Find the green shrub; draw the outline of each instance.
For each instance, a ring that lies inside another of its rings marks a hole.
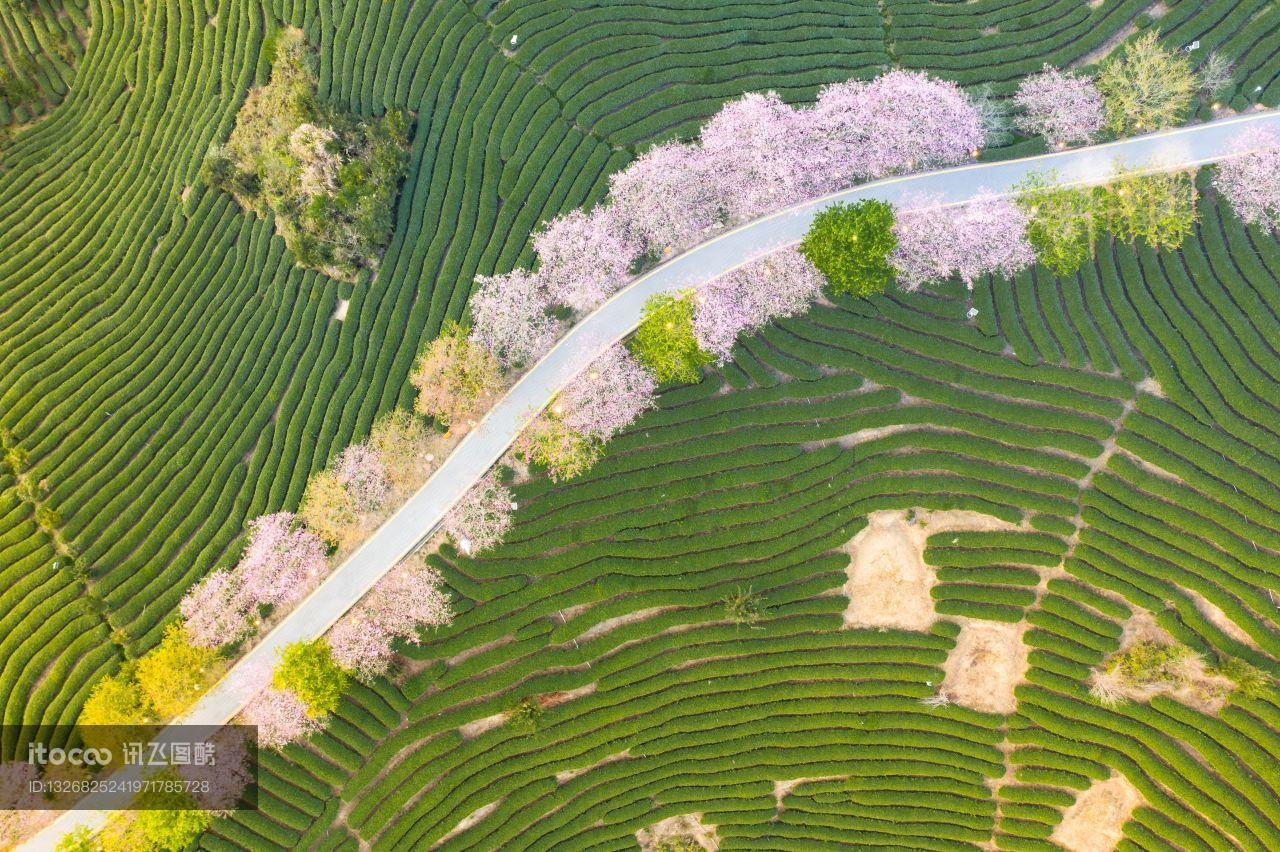
[[[542,707],[534,697],[526,697],[513,706],[507,713],[507,723],[511,730],[524,735],[535,733],[539,729],[544,711]]]
[[[1096,191],[1097,212],[1103,227],[1119,239],[1131,243],[1140,238],[1153,248],[1179,248],[1193,230],[1197,215],[1196,205],[1198,194],[1191,174],[1185,172],[1145,174],[1121,173],[1112,182]]]
[[[886,202],[868,199],[852,204],[835,204],[818,213],[800,245],[800,251],[827,279],[833,294],[864,297],[881,293],[896,279],[888,258],[898,242],[893,232],[894,214],[892,206]]]

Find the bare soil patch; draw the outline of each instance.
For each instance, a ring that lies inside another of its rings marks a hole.
[[[648,619],[656,615],[676,609],[674,606],[662,606],[638,610],[598,622],[576,637],[580,641],[585,641],[596,638],[620,627]]]
[[[1100,62],[1109,56],[1119,45],[1138,31],[1136,24],[1130,22],[1123,27],[1096,49],[1070,64],[1068,68],[1077,68]]]
[[[696,812],[669,818],[637,831],[635,835],[643,852],[654,852],[660,842],[681,839],[692,840],[709,852],[716,852],[719,848],[719,840],[715,832],[717,826],[704,824],[702,820],[702,814]]]
[[[502,800],[500,799],[481,807],[462,819],[456,826],[440,838],[432,845],[432,849],[438,848],[449,840],[478,823],[499,806]]]
[[[1012,624],[972,619],[959,619],[962,628],[956,640],[956,644],[943,667],[945,674],[941,690],[954,703],[984,712],[1009,714],[1017,710],[1014,688],[1025,677],[1029,650],[1022,640],[1026,627],[1025,623]]]
[[[1236,623],[1219,607],[1195,591],[1183,588],[1184,592],[1190,597],[1198,610],[1213,624],[1230,637],[1245,645],[1257,649],[1261,649],[1256,641]]]
[[[1063,819],[1054,829],[1050,838],[1070,852],[1109,852],[1115,848],[1122,836],[1122,827],[1137,807],[1145,802],[1142,795],[1124,776],[1116,775],[1105,781],[1097,782],[1080,794],[1076,801],[1065,811]]]
[[[775,800],[776,808],[775,820],[786,809],[784,801],[785,797],[802,784],[822,781],[841,780],[845,779],[849,776],[821,776],[819,777],[804,777],[774,781],[773,795]]]
[[[350,301],[349,300],[343,299],[339,299],[333,318],[337,321],[341,322],[344,321],[348,313]]]
[[[596,682],[592,682],[568,691],[561,691],[541,694],[536,697],[536,701],[544,710],[577,698],[593,694],[597,688]]]
[[[563,784],[569,781],[595,769],[611,763],[630,758],[629,748],[605,757],[588,766],[566,770],[556,773],[555,777],[558,784]]]
[[[507,714],[502,712],[475,720],[459,727],[459,732],[464,739],[473,739],[488,731],[495,729],[505,723]]]
[[[1146,377],[1137,383],[1136,388],[1138,391],[1152,395],[1163,399],[1165,395],[1159,381],[1153,377]]]
[[[958,531],[1010,530],[1020,527],[980,513],[957,510],[934,512],[916,510],[910,513],[900,510],[873,512],[868,519],[868,525],[842,548],[851,558],[843,591],[850,601],[843,618],[845,628],[898,628],[925,631],[937,619],[930,591],[936,580],[934,570],[925,564],[922,557],[926,539],[937,532]]]

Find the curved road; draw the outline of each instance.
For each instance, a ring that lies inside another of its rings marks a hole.
[[[872,198],[898,203],[921,194],[941,196],[946,204],[960,204],[984,190],[1004,195],[1031,173],[1053,169],[1061,183],[1079,185],[1104,183],[1118,166],[1148,171],[1166,171],[1198,166],[1221,159],[1245,127],[1265,127],[1280,132],[1280,111],[1266,110],[1116,142],[1003,162],[979,163],[875,181],[793,206],[714,236],[633,281],[575,326],[514,385],[413,496],[319,586],[239,661],[181,721],[184,725],[220,725],[232,719],[269,680],[278,650],[291,643],[320,636],[384,574],[431,535],[447,512],[502,455],[534,413],[541,410],[583,367],[636,328],[645,300],[657,293],[679,290],[711,280],[768,253],[799,242],[817,212],[835,203]],[[27,850],[52,850],[62,834],[81,824],[95,828],[105,820],[106,811],[68,811],[20,848]],[[88,796],[81,806],[92,807],[94,796]]]

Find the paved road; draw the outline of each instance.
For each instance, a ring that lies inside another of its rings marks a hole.
[[[645,301],[653,294],[678,290],[713,279],[764,255],[799,242],[815,215],[830,204],[875,198],[897,203],[918,195],[940,196],[948,203],[962,203],[984,190],[1004,195],[1031,173],[1053,169],[1063,184],[1103,183],[1118,166],[1155,171],[1198,166],[1221,159],[1245,126],[1264,126],[1280,132],[1280,111],[1267,110],[1117,142],[1003,162],[973,164],[868,183],[795,206],[716,235],[640,277],[575,326],[498,403],[413,497],[227,673],[181,722],[186,724],[219,725],[233,718],[269,679],[279,648],[321,635],[390,568],[413,551],[437,526],[446,513],[503,454],[533,414],[538,411],[589,362],[635,329]],[[21,848],[28,850],[52,850],[58,838],[78,824],[96,827],[106,818],[103,811],[68,812]]]

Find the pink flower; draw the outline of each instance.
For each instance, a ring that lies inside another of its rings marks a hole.
[[[319,581],[328,570],[326,548],[319,537],[302,526],[296,515],[289,511],[256,517],[249,525],[250,538],[240,561],[233,571],[233,578],[238,587],[238,601],[277,606],[292,604],[303,598]]]
[[[201,647],[214,648],[237,641],[250,631],[251,603],[238,593],[239,584],[230,571],[223,569],[211,573],[187,592],[180,604],[180,610],[186,625],[188,636],[193,644]]]
[[[621,344],[612,347],[590,364],[587,369],[565,387],[554,407],[566,426],[578,433],[606,441],[634,421],[641,413],[654,406],[655,380]]]
[[[322,726],[321,720],[307,716],[307,706],[291,691],[268,687],[250,702],[241,713],[243,724],[257,726],[259,746],[267,748],[282,749],[287,745],[320,730]]]
[[[809,165],[821,174],[821,184],[833,189],[859,178],[875,178],[894,173],[951,165],[968,159],[986,142],[981,118],[971,99],[954,83],[934,78],[920,71],[891,71],[868,83],[852,80],[823,88],[808,118],[807,144],[812,152]]]
[[[425,565],[403,562],[378,581],[373,590],[333,627],[328,636],[332,654],[336,662],[366,682],[387,673],[392,656],[392,644],[397,638],[416,644],[419,640],[419,628],[447,625],[452,619],[449,596],[442,589],[443,581],[437,572]]]
[[[610,196],[618,218],[627,230],[641,237],[649,249],[661,254],[671,247],[683,246],[702,238],[720,219],[718,182],[724,178],[715,173],[709,160],[700,147],[673,142],[652,147],[625,169],[610,176]]]
[[[512,523],[513,498],[510,490],[498,483],[491,472],[472,487],[444,519],[441,526],[465,554],[474,555],[497,546]]]
[[[986,274],[1012,275],[1035,262],[1035,254],[1026,237],[1027,218],[1025,213],[1007,198],[996,197],[984,191],[967,204],[945,207],[938,198],[926,198],[904,203],[893,229],[899,243],[890,258],[904,286],[911,290],[925,283],[944,280],[955,274],[971,289],[976,278]]]
[[[598,205],[589,214],[577,209],[548,223],[533,236],[533,246],[539,258],[538,274],[546,284],[551,300],[582,312],[589,311],[604,301],[628,279],[631,263],[643,250],[643,240],[629,229],[611,205]]]
[[[390,486],[385,468],[378,453],[368,443],[357,443],[349,446],[338,456],[334,467],[337,478],[344,486],[357,507],[365,512],[380,509],[390,495]]]
[[[1232,146],[1232,155],[1217,164],[1214,186],[1226,199],[1238,217],[1247,224],[1253,224],[1265,229],[1280,230],[1280,136],[1274,131],[1252,128],[1242,133]]]
[[[713,190],[720,199],[720,205],[732,219],[747,219],[786,206],[806,197],[811,191],[809,176],[812,172],[801,127],[802,117],[773,92],[764,94],[750,93],[727,103],[703,128],[700,135],[701,145],[714,177]]]
[[[1015,120],[1016,125],[1025,132],[1043,136],[1050,145],[1060,145],[1091,142],[1101,130],[1104,122],[1102,96],[1090,78],[1060,71],[1046,64],[1042,73],[1024,79],[1013,100],[1023,111]]]
[[[551,348],[559,331],[558,321],[547,313],[552,303],[543,281],[535,274],[519,267],[506,274],[495,276],[477,276],[476,282],[478,286],[471,296],[470,305],[472,320],[471,340],[485,346],[507,367],[518,367],[535,361]]]
[[[758,329],[774,319],[803,313],[820,293],[823,279],[820,272],[794,249],[786,249],[756,261],[701,286],[697,292],[694,319],[694,331],[700,347],[714,355],[721,364],[729,358],[733,345],[741,333]]]

